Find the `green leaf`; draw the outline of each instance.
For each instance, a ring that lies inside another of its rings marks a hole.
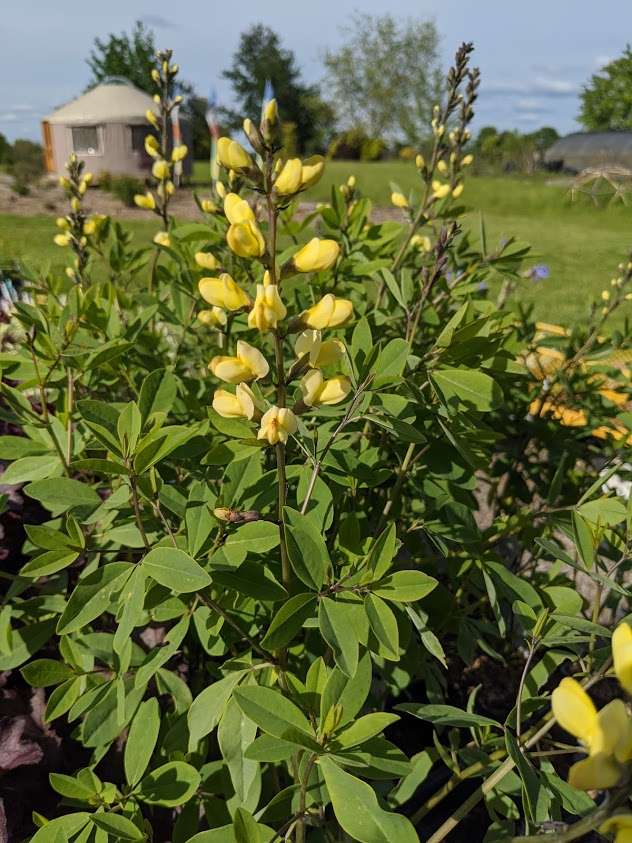
[[[397,620],[391,609],[381,598],[374,594],[368,594],[365,599],[365,608],[369,621],[370,628],[384,650],[383,657],[396,662],[399,657],[399,636]]]
[[[113,460],[92,458],[86,459],[74,460],[70,465],[71,470],[82,471],[109,476],[129,476],[131,471],[122,464]]]
[[[103,502],[94,488],[86,484],[70,478],[58,477],[37,481],[29,484],[24,490],[27,495],[41,502],[44,507],[55,513],[59,513],[77,507],[86,507],[95,508]]]
[[[140,781],[148,766],[156,744],[160,728],[160,712],[157,698],[150,698],[140,705],[132,721],[125,748],[124,757],[124,767],[127,782],[132,788]]]
[[[604,497],[599,499],[587,502],[578,507],[577,510],[586,520],[595,526],[614,526],[625,520],[626,514],[626,506],[621,500],[615,497],[608,498]]]
[[[64,611],[57,624],[57,634],[64,635],[76,631],[88,624],[107,610],[116,594],[122,589],[133,566],[126,562],[116,562],[105,565],[81,579],[72,593]]]
[[[379,597],[396,602],[410,602],[422,599],[430,593],[438,584],[437,580],[420,571],[407,570],[397,572],[384,578],[372,586],[372,592]]]
[[[144,557],[141,563],[145,572],[161,585],[172,590],[177,593],[186,593],[200,590],[211,584],[211,578],[192,557],[183,551],[173,547],[155,547]]]
[[[55,629],[55,618],[23,626],[18,629],[12,629],[11,636],[11,652],[0,657],[0,671],[10,670],[24,663],[45,644],[52,635]]]
[[[30,541],[36,546],[43,549],[52,550],[68,549],[74,547],[74,542],[70,537],[59,531],[44,525],[25,525],[25,529]]]
[[[84,802],[90,801],[95,795],[95,791],[94,787],[90,787],[72,776],[55,773],[49,773],[49,780],[52,788],[58,793],[66,798],[78,800]]]
[[[93,432],[104,445],[120,455],[117,427],[118,423],[119,411],[109,403],[90,399],[82,399],[77,402],[77,406],[83,418]]]
[[[147,375],[141,387],[138,403],[143,423],[147,422],[152,416],[158,413],[167,415],[172,408],[177,392],[177,383],[173,374],[165,369],[156,369]]]
[[[286,647],[301,629],[305,620],[313,614],[316,603],[316,597],[310,593],[302,593],[294,596],[284,603],[273,618],[261,644],[266,650],[273,651]]]
[[[415,843],[419,843],[419,839],[410,821],[402,815],[388,812],[380,807],[375,792],[369,785],[344,771],[331,758],[323,757],[319,763],[332,803],[335,816],[344,831],[359,843]]]
[[[278,525],[268,521],[257,521],[242,525],[234,532],[229,535],[223,547],[225,555],[231,564],[238,566],[245,560],[247,553],[261,555],[267,553],[278,545],[280,540]]]
[[[502,728],[498,722],[490,718],[464,711],[454,706],[439,704],[424,704],[404,703],[394,706],[398,710],[404,711],[420,719],[437,725],[462,727],[485,726],[493,726]]]
[[[236,843],[260,843],[261,837],[259,830],[258,825],[252,815],[242,807],[238,807],[235,812],[233,819],[233,825]]]
[[[348,678],[336,667],[331,671],[321,697],[320,716],[323,722],[332,705],[339,703],[342,710],[342,717],[339,725],[343,726],[354,719],[366,701],[370,690],[372,679],[372,663],[370,654],[366,652],[359,661],[358,668],[353,677]]]
[[[93,824],[104,831],[110,836],[116,839],[122,840],[141,841],[146,840],[146,835],[130,820],[120,814],[106,813],[96,813],[91,815],[91,820]]]
[[[376,361],[370,369],[375,375],[372,385],[375,388],[388,384],[402,375],[407,360],[410,353],[410,345],[403,339],[397,338],[390,341],[386,346],[379,354]]]
[[[538,795],[540,788],[539,780],[535,769],[523,752],[513,734],[507,730],[505,734],[505,742],[509,757],[513,760],[522,781],[522,788],[524,808],[527,815],[531,822],[535,822],[537,817],[537,807]]]
[[[2,484],[8,486],[38,481],[62,474],[62,466],[58,455],[50,454],[39,456],[30,456],[18,459],[10,464],[2,474]]]
[[[374,579],[381,579],[386,573],[391,566],[395,556],[397,544],[396,527],[392,522],[375,540],[372,545],[366,560],[366,566],[371,572]]]
[[[503,397],[502,391],[498,385],[489,375],[477,370],[462,368],[446,368],[436,370],[431,374],[431,379],[440,397],[445,404],[455,410],[463,408],[484,412],[493,410],[501,404]]]
[[[87,825],[90,820],[91,815],[86,812],[77,812],[72,814],[68,814],[54,819],[47,823],[34,834],[29,843],[67,843],[68,839],[79,832]]]
[[[334,600],[324,597],[320,600],[319,609],[319,626],[324,639],[332,649],[336,663],[342,672],[349,677],[355,674],[358,664],[358,641],[356,632],[351,622],[348,609],[345,605],[344,600]]]
[[[325,579],[325,572],[331,564],[328,551],[321,531],[308,515],[303,515],[288,507],[284,507],[284,515],[286,530],[286,537],[289,560],[296,574],[302,582],[314,591],[319,591]]]
[[[311,736],[312,730],[308,720],[298,707],[279,692],[270,688],[255,686],[245,686],[234,690],[234,697],[244,714],[256,723],[264,732],[278,738],[285,738],[296,730]]]
[[[390,725],[400,719],[398,715],[384,712],[375,712],[363,716],[342,731],[338,732],[335,736],[335,740],[337,745],[343,748],[348,748],[363,743],[380,734]]]
[[[235,687],[245,674],[245,671],[236,671],[205,688],[193,701],[188,711],[187,718],[189,733],[189,751],[194,752],[198,742],[208,734],[217,726]]]
[[[228,589],[232,589],[244,595],[266,602],[276,602],[287,597],[287,591],[276,579],[267,566],[263,566],[260,562],[245,562],[236,570],[219,570],[213,571],[212,579],[214,584],[223,586]]]
[[[59,684],[75,676],[74,670],[63,662],[45,658],[36,660],[23,667],[20,672],[27,683],[32,686],[38,688],[42,688]]]
[[[66,549],[49,550],[33,558],[27,563],[23,567],[20,571],[20,575],[34,579],[56,573],[68,567],[79,557],[78,551]]]
[[[184,804],[193,796],[200,784],[200,775],[194,767],[182,761],[173,761],[165,764],[149,773],[140,783],[134,792],[138,799],[148,804],[159,805],[165,807],[174,807]]]
[[[47,452],[48,448],[43,442],[30,439],[25,436],[8,436],[0,436],[0,460],[9,461],[15,460],[29,456],[38,455]]]

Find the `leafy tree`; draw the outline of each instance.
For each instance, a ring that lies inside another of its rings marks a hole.
[[[87,61],[93,76],[90,84],[94,85],[111,76],[121,76],[127,79],[137,87],[151,94],[154,94],[154,85],[151,78],[151,71],[154,66],[156,50],[154,32],[140,21],[136,21],[130,34],[124,32],[119,35],[110,33],[106,40],[95,38],[93,48]]]
[[[223,115],[228,126],[235,129],[241,128],[242,114],[257,115],[260,111],[265,84],[268,79],[272,84],[277,101],[282,122],[294,125],[298,151],[305,152],[325,147],[326,143],[325,133],[331,128],[333,115],[331,108],[324,103],[316,86],[308,86],[303,83],[294,53],[282,46],[278,34],[262,24],[255,24],[242,33],[230,67],[221,74],[231,83],[236,103],[236,110],[223,109]]]
[[[592,75],[580,94],[581,102],[579,121],[589,131],[623,130],[632,128],[632,47],[627,44],[622,56],[608,63],[597,73]]]
[[[428,135],[428,127],[433,105],[440,99],[442,88],[439,55],[439,36],[435,22],[409,19],[399,23],[391,13],[378,16],[358,12],[352,16],[350,25],[343,28],[347,41],[337,50],[329,51],[324,59],[338,116],[343,123],[361,128],[369,135],[375,137],[393,136],[413,146],[419,146]]]
[[[0,165],[5,165],[10,162],[11,152],[11,145],[5,136],[0,132]]]

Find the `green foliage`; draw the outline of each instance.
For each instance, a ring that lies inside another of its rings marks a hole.
[[[627,44],[624,52],[620,57],[609,62],[590,78],[580,94],[581,106],[578,119],[587,131],[612,131],[631,130],[632,123],[632,48]]]
[[[543,164],[543,153],[560,137],[553,127],[544,127],[531,133],[524,134],[516,131],[498,131],[495,127],[487,126],[480,130],[472,146],[478,170],[531,173]]]
[[[13,189],[20,195],[27,195],[32,184],[38,180],[44,173],[44,165],[43,150],[40,144],[29,140],[18,139],[10,146],[5,146],[3,151],[0,142],[0,155],[5,159],[1,162],[7,166],[7,170],[13,176]]]
[[[99,185],[104,189],[106,189],[119,199],[126,207],[135,207],[134,196],[144,192],[144,184],[135,177],[121,175],[123,176],[111,176],[105,185],[102,180]]]
[[[464,145],[478,78],[467,66],[470,47],[460,49],[440,118],[455,134],[433,130],[431,166],[419,166],[401,222],[375,220],[358,184],[332,188],[328,205],[295,216],[296,201],[273,190],[278,149],[261,140],[261,169],[248,163],[233,186],[245,198],[264,193],[266,212],[248,221],[266,236],[266,253],[248,259],[227,248],[229,221],[223,211],[205,212],[201,223],[178,225],[165,209],[160,242],[134,249],[123,227],[106,220],[77,240],[62,241],[69,272],[36,273],[24,281],[33,299],[16,302],[11,316],[24,341],[2,353],[0,460],[25,502],[25,539],[12,555],[0,618],[0,668],[22,689],[42,688],[46,723],[81,746],[52,769],[46,805],[19,833],[35,841],[142,840],[160,836],[179,841],[320,841],[325,836],[377,843],[447,837],[485,795],[474,821],[488,839],[502,839],[593,812],[594,801],[565,782],[565,762],[550,720],[550,692],[565,673],[595,684],[608,672],[612,620],[628,613],[632,508],[617,491],[630,477],[625,452],[631,423],[621,370],[630,361],[629,335],[610,335],[607,322],[630,294],[632,271],[626,262],[608,293],[573,330],[533,324],[530,313],[507,309],[508,290],[518,281],[529,248],[512,239],[493,244],[483,224],[475,240],[461,224]],[[199,251],[210,252],[252,300],[272,278],[287,314],[267,330],[252,327],[250,302],[214,322],[201,318]],[[321,365],[327,378],[340,377],[349,389],[338,403],[308,403],[304,380],[313,358],[296,354],[296,339],[326,294],[351,303],[350,319],[319,329],[341,357]],[[251,381],[242,415],[221,411],[208,361],[233,354],[237,341],[252,343],[274,370]],[[315,236],[335,242],[331,267],[298,273],[292,256]],[[279,439],[261,417],[275,406],[294,413],[297,425]],[[620,787],[599,816],[630,798]],[[88,222],[74,193],[72,225]],[[499,300],[488,293],[494,278],[504,287]],[[250,214],[233,196],[225,208]],[[445,795],[458,806],[447,820]]]
[[[98,37],[94,39],[94,45],[86,62],[92,74],[91,85],[95,85],[111,77],[123,77],[142,90],[153,94],[153,84],[151,78],[151,71],[154,67],[156,51],[155,36],[152,30],[141,21],[137,19],[130,34],[123,32],[119,35],[110,33],[105,40]]]

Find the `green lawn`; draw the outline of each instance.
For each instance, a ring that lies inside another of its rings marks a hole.
[[[632,208],[616,207],[596,208],[583,203],[570,204],[565,187],[546,186],[544,178],[482,177],[471,176],[467,181],[462,201],[476,210],[467,216],[466,222],[478,236],[481,212],[485,223],[490,247],[501,238],[513,236],[532,245],[532,263],[546,263],[550,268],[550,278],[538,283],[523,280],[516,295],[523,301],[535,303],[536,314],[542,318],[567,322],[585,318],[591,297],[606,287],[632,245]],[[378,205],[387,205],[392,180],[406,192],[417,184],[417,176],[414,165],[400,162],[369,163],[336,161],[328,164],[323,179],[304,198],[316,201],[327,201],[332,185],[342,184],[351,173],[356,175],[358,187]],[[19,258],[37,262],[60,260],[60,251],[52,243],[54,220],[45,216],[28,218],[0,215],[0,263],[10,258]],[[148,236],[153,227],[150,222],[125,222],[140,240]],[[196,162],[195,175],[200,183],[209,177],[206,162]]]

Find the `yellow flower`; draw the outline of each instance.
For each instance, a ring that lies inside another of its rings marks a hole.
[[[297,427],[297,422],[296,417],[291,409],[273,406],[262,416],[260,429],[257,438],[267,440],[269,444],[274,445],[280,442],[286,443],[290,434],[296,433]]]
[[[299,317],[307,327],[320,330],[329,327],[336,327],[345,323],[353,316],[353,306],[350,300],[336,298],[333,294],[326,294],[321,300],[311,307],[301,313]]]
[[[422,155],[418,154],[415,159],[415,164],[417,169],[422,169],[425,165],[425,161]]]
[[[233,279],[228,273],[221,273],[219,277],[202,277],[198,283],[198,288],[201,295],[205,301],[214,306],[233,311],[249,306],[251,302],[250,298],[247,294]]]
[[[79,199],[75,196],[74,195],[70,201],[70,204],[71,208],[75,213],[79,211],[81,207],[81,203]]]
[[[266,247],[264,238],[259,228],[255,222],[244,222],[230,225],[227,234],[227,242],[232,251],[239,256],[247,258],[261,257],[265,253]]]
[[[238,142],[227,137],[223,137],[218,140],[217,149],[217,156],[219,163],[229,170],[242,171],[251,169],[254,165],[251,157],[248,153]]]
[[[473,162],[475,157],[471,154],[466,154],[463,158],[461,162],[462,166],[465,167],[470,166]]]
[[[442,183],[438,180],[432,180],[432,194],[434,198],[440,199],[444,198],[449,194],[451,189],[449,184],[445,183],[446,184]]]
[[[448,168],[449,170],[447,163],[443,160],[441,160],[437,162],[437,169],[440,174],[444,175],[448,173]]]
[[[464,185],[463,183],[456,185],[455,187],[452,191],[452,197],[457,198],[463,193]]]
[[[186,145],[182,144],[175,147],[172,151],[171,157],[173,162],[180,162],[186,157],[188,153],[188,149]]]
[[[339,340],[335,339],[323,342],[321,331],[312,329],[303,331],[298,337],[295,344],[295,349],[298,359],[304,355],[309,355],[309,363],[312,368],[320,368],[335,363],[343,356],[345,349],[344,344]]]
[[[255,397],[249,386],[245,383],[238,383],[234,394],[224,389],[220,389],[215,391],[212,404],[214,410],[221,416],[225,418],[243,418],[252,419],[255,411]]]
[[[415,234],[410,241],[411,245],[425,252],[430,252],[432,249],[432,244],[430,238],[419,234]]]
[[[159,160],[155,161],[152,167],[152,173],[154,177],[158,180],[165,180],[169,178],[170,173],[170,169],[169,164],[163,160]]]
[[[350,175],[347,180],[346,184],[348,188],[353,189],[355,188],[356,184],[356,179],[355,175]]]
[[[269,365],[259,350],[242,341],[237,341],[237,353],[235,357],[227,356],[216,356],[210,361],[209,368],[216,377],[229,383],[238,383],[263,378],[269,373]]]
[[[279,320],[283,320],[288,312],[282,301],[279,293],[277,285],[266,283],[263,284],[258,284],[256,296],[253,307],[248,316],[248,326],[251,328],[256,328],[261,331],[266,331],[276,328]]]
[[[227,321],[227,317],[225,312],[221,307],[214,306],[213,308],[200,311],[197,316],[198,320],[208,327],[221,327],[226,325]]]
[[[205,269],[212,270],[217,269],[219,263],[213,254],[209,252],[200,252],[202,251],[196,253],[194,258],[197,265]]]
[[[58,234],[54,236],[54,243],[61,247],[65,247],[69,245],[71,241],[70,235],[66,234]]]
[[[274,188],[278,195],[290,195],[299,191],[302,184],[302,166],[300,158],[289,158],[282,166],[274,182]]]
[[[211,200],[207,199],[203,199],[200,204],[202,209],[205,213],[217,213],[218,209],[217,205]]]
[[[56,220],[56,226],[61,229],[64,230],[68,229],[70,225],[69,221],[64,217],[58,217]]]
[[[165,247],[171,247],[171,240],[168,233],[164,231],[160,231],[154,236],[153,241],[157,245]]]
[[[632,627],[623,621],[615,630],[612,637],[612,652],[615,672],[618,680],[621,685],[628,694],[632,695]]]
[[[264,107],[264,120],[272,124],[277,122],[278,118],[278,106],[275,97],[266,103]]]
[[[609,301],[610,297],[610,293],[608,290],[604,289],[601,294],[601,299],[605,302]]]
[[[632,843],[632,813],[622,813],[616,814],[608,818],[598,829],[599,833],[604,835],[615,832],[614,843]]]
[[[319,155],[315,155],[306,159],[302,162],[301,177],[301,189],[306,189],[312,186],[319,181],[324,170],[325,160],[323,156]],[[351,176],[347,183],[353,179],[355,184],[355,177]]]
[[[293,262],[296,269],[300,272],[318,272],[330,269],[336,261],[340,252],[340,247],[336,241],[328,239],[320,239],[315,237],[295,254],[293,258]]]
[[[147,120],[154,128],[158,128],[158,118],[154,111],[149,109],[145,112],[145,116]]]
[[[145,195],[138,194],[134,196],[134,201],[137,206],[149,210],[154,210],[156,206],[154,197],[151,192],[147,192]]]
[[[160,153],[160,149],[158,141],[156,137],[152,134],[148,134],[145,138],[144,144],[145,150],[149,156],[155,158],[159,157]]]
[[[228,220],[231,224],[235,224],[249,222],[256,222],[254,213],[248,202],[234,193],[228,193],[224,200],[224,212]]]
[[[303,397],[303,401],[307,406],[330,405],[338,403],[346,397],[351,389],[351,383],[347,377],[341,375],[325,380],[322,373],[319,369],[310,369],[300,381],[300,387]]]
[[[391,203],[396,207],[401,208],[405,208],[410,207],[407,198],[400,192],[394,191],[391,195]]]
[[[83,233],[88,236],[95,235],[97,228],[97,221],[94,219],[89,219],[84,222],[83,227]]]

